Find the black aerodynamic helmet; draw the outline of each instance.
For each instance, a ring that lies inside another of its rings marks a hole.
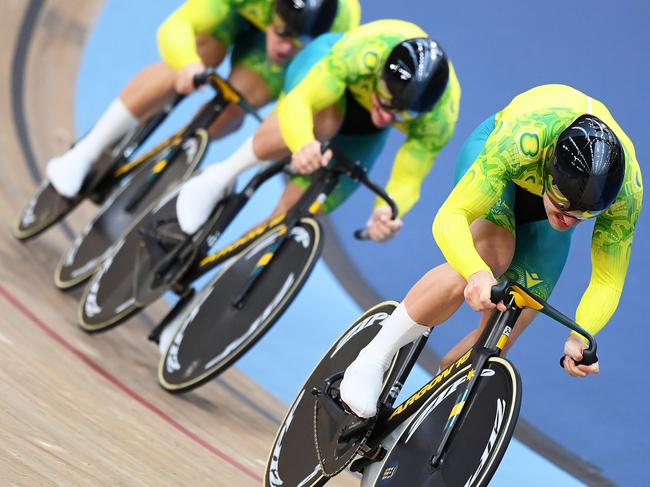
[[[609,126],[595,116],[586,114],[578,117],[558,136],[554,157],[546,159],[544,170],[544,188],[553,202],[564,211],[584,212],[583,217],[595,216],[604,211],[615,201],[621,188],[625,173],[625,155],[621,143]]]
[[[416,115],[430,111],[445,91],[449,77],[449,63],[445,53],[436,41],[430,38],[413,38],[401,42],[394,47],[388,57],[383,70],[381,80],[385,85],[390,99],[382,103],[385,107],[401,111],[408,111]]]
[[[279,23],[280,30],[286,37],[311,39],[327,32],[331,29],[337,13],[338,5],[338,0],[276,0],[275,7],[275,15],[274,22]]]

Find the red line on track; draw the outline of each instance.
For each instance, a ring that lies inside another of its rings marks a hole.
[[[256,481],[262,482],[262,477],[223,452],[195,433],[191,431],[156,406],[123,383],[117,378],[69,342],[38,317],[25,305],[2,285],[0,285],[0,294],[21,313],[61,345],[76,356],[87,365],[126,394],[176,429],[221,459]]]

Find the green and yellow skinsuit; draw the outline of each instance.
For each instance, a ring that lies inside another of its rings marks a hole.
[[[232,66],[243,66],[253,71],[263,78],[268,85],[274,98],[278,96],[282,88],[285,66],[275,64],[267,58],[265,43],[265,31],[272,21],[274,13],[274,0],[188,0],[160,25],[158,33],[159,49],[163,60],[177,71],[190,64],[201,62],[196,45],[196,34],[210,34],[218,40],[227,48],[232,46]],[[360,19],[360,7],[359,0],[339,0],[337,14],[331,32],[345,32],[359,25]]]
[[[314,114],[333,105],[344,105],[349,95],[365,110],[370,111],[372,106],[371,98],[383,71],[385,62],[392,49],[399,43],[407,39],[428,36],[420,27],[408,22],[396,20],[381,20],[363,25],[345,34],[327,34],[320,37],[294,59],[289,69],[299,71],[296,67],[310,66],[308,72],[293,74],[285,85],[286,95],[279,100],[277,111],[283,138],[293,153],[314,140]],[[461,91],[453,66],[450,62],[449,80],[443,95],[430,112],[413,119],[395,124],[401,131],[406,132],[407,139],[397,154],[390,179],[386,189],[397,203],[402,215],[406,214],[419,199],[422,181],[432,168],[436,157],[453,135],[458,116]],[[343,151],[348,152],[360,147],[364,154],[347,155],[360,159],[366,167],[370,167],[381,151],[387,130],[368,144],[360,135],[349,137]],[[339,204],[355,188],[350,183],[340,196],[335,194],[328,199],[327,210]]]
[[[439,211],[433,225],[434,236],[448,262],[466,278],[481,270],[491,271],[474,247],[470,224],[478,218],[485,218],[507,229],[517,237],[515,255],[507,273],[544,299],[548,298],[566,261],[572,231],[562,232],[552,229],[546,218],[519,226],[514,217],[514,185],[539,197],[543,192],[542,170],[544,161],[554,157],[554,147],[560,133],[581,114],[593,114],[602,120],[616,133],[624,148],[626,159],[625,179],[621,191],[612,206],[596,218],[592,238],[592,270],[591,279],[576,312],[576,321],[593,335],[604,327],[616,309],[621,295],[630,258],[634,230],[642,205],[643,190],[641,173],[633,144],[603,104],[566,85],[542,85],[515,97],[508,106],[486,121],[470,136],[461,154],[458,167],[460,173],[464,174]]]

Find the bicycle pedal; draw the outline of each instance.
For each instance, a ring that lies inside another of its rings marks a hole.
[[[386,456],[386,451],[383,447],[379,446],[367,453],[360,452],[362,456],[353,462],[350,466],[350,471],[362,474],[365,468],[372,464],[381,461]]]

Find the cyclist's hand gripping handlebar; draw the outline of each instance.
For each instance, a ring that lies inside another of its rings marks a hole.
[[[393,199],[389,196],[385,190],[368,178],[367,171],[359,161],[352,161],[343,153],[328,142],[323,142],[320,149],[323,153],[329,149],[333,152],[338,170],[361,183],[387,203],[391,210],[391,219],[394,220],[397,218],[399,211],[397,206]],[[368,240],[370,237],[367,228],[355,230],[353,236],[359,240]]]
[[[591,334],[590,334],[574,321],[567,317],[540,298],[532,294],[524,287],[509,279],[504,279],[492,288],[491,295],[491,299],[495,304],[503,300],[509,307],[515,304],[520,307],[529,307],[539,311],[574,331],[588,340],[588,347],[582,351],[583,358],[575,365],[590,365],[598,362],[596,341]],[[564,367],[564,356],[560,361],[560,365]],[[509,299],[513,301],[508,305]]]
[[[368,179],[362,183],[369,189],[376,194],[387,203],[391,210],[391,220],[395,220],[398,215],[398,209],[396,203],[392,199],[385,191],[385,190],[374,183]],[[354,237],[359,240],[370,240],[370,235],[367,227],[362,229],[359,229],[354,232]]]

